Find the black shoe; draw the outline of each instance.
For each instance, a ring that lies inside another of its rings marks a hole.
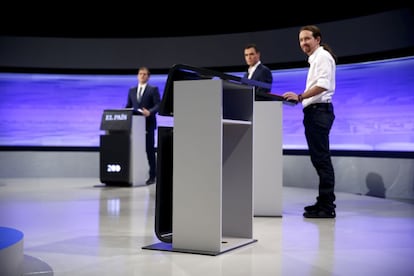
[[[335,210],[327,210],[319,208],[313,211],[307,211],[303,213],[303,216],[306,218],[335,218],[336,216]]]
[[[304,209],[307,212],[312,212],[316,211],[321,208],[327,210],[335,209],[336,207],[337,206],[333,203],[328,204],[319,202],[318,201],[313,205],[305,206]]]
[[[319,209],[319,205],[317,201],[314,205],[311,205],[304,207],[304,210],[307,212],[313,212],[318,210]]]
[[[146,180],[146,185],[150,185],[155,183],[155,178],[150,178]]]

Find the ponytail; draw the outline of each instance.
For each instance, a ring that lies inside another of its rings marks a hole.
[[[336,64],[338,62],[338,58],[337,57],[334,53],[330,46],[329,45],[325,43],[321,43],[320,45],[327,51],[329,52],[335,61]]]

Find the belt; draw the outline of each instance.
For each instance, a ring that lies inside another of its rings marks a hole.
[[[304,112],[308,112],[312,110],[318,110],[333,111],[333,107],[332,103],[315,103],[307,106],[303,109]]]

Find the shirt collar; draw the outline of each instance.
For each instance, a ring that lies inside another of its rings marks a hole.
[[[259,65],[260,63],[261,65],[261,61],[260,60],[253,66],[248,68],[249,77],[250,76],[251,76],[256,69]]]
[[[319,52],[323,50],[323,48],[324,47],[320,46],[308,57],[308,63],[313,63],[311,62],[315,59]]]

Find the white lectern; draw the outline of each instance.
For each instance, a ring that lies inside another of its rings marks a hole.
[[[255,101],[254,106],[254,136],[254,216],[282,216],[283,172],[282,114],[282,101]]]
[[[163,243],[151,245],[143,248],[210,255],[217,255],[257,241],[253,237],[253,116],[254,92],[252,87],[223,80],[211,80],[201,80],[179,81],[174,82],[174,128],[173,151],[173,176],[172,243],[168,244]]]

